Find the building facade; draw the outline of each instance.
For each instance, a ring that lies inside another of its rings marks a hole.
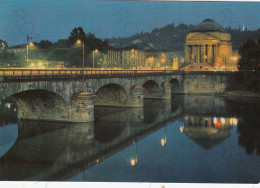
[[[115,67],[124,68],[140,68],[145,66],[145,52],[142,50],[130,49],[132,50],[108,50],[106,63],[106,67],[109,68]]]
[[[212,71],[218,70],[221,71],[226,71],[230,63],[231,63],[232,51],[231,34],[226,31],[221,25],[210,19],[206,19],[195,27],[195,28],[186,35],[185,48],[185,63],[189,65],[184,68],[184,70],[205,71],[205,70]]]

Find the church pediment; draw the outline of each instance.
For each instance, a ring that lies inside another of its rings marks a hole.
[[[207,40],[211,41],[215,40],[219,41],[220,39],[216,36],[212,34],[208,33],[200,33],[192,36],[188,39],[186,40],[199,41],[203,41]]]

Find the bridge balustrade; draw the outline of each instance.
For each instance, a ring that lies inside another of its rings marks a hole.
[[[21,76],[48,76],[55,75],[53,76],[60,75],[108,75],[112,74],[123,75],[135,75],[148,74],[159,73],[164,74],[168,73],[179,72],[180,71],[172,70],[132,70],[128,69],[122,70],[118,70],[108,69],[104,70],[82,69],[25,69],[27,68],[21,69],[13,69],[7,68],[9,69],[0,69],[0,76],[4,77]]]

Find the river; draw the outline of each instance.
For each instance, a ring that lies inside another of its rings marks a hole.
[[[0,181],[76,181],[99,182],[163,182],[186,183],[260,183],[260,100],[244,98],[226,98],[211,96],[175,95],[171,101],[165,100],[145,100],[144,108],[123,108],[95,107],[95,121],[90,123],[66,123],[17,120],[17,108],[14,102],[9,99],[2,100],[0,104]]]

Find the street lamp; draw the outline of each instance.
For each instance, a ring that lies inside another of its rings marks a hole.
[[[96,53],[100,52],[96,49],[94,50],[93,51],[93,70],[94,68],[94,59],[95,53]]]
[[[82,62],[83,76],[83,82],[84,80],[84,54],[85,56],[84,49],[84,38],[83,40],[83,41],[82,41],[78,39],[77,41],[77,45],[78,44],[82,43]]]
[[[28,60],[29,57],[29,40],[32,40],[32,37],[29,37],[28,33],[27,35],[27,46],[26,44],[27,48],[27,52],[26,56],[27,60],[27,65],[28,67],[28,63],[29,59]],[[32,44],[33,43],[30,44],[31,46]]]

